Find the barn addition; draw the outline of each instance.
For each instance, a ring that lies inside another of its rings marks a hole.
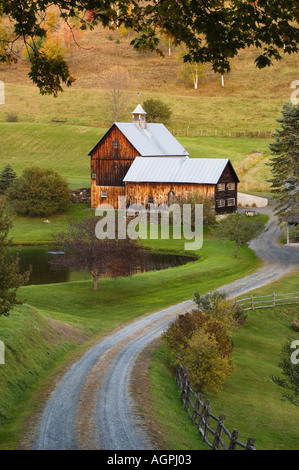
[[[146,113],[139,104],[132,114],[133,118],[132,123],[114,123],[108,131],[92,150],[89,154],[91,158],[91,204],[94,209],[101,204],[108,204],[118,208],[118,196],[126,196],[128,205],[133,204],[154,205],[170,204],[173,198],[186,198],[188,194],[196,192],[211,198],[215,203],[216,212],[220,214],[225,213],[235,212],[237,208],[237,188],[239,180],[231,163],[228,159],[189,158],[189,154],[166,128],[163,124],[146,123]]]

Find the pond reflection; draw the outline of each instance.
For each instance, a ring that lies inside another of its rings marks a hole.
[[[54,256],[60,256],[63,252],[52,252],[50,247],[43,246],[41,247],[15,247],[10,249],[9,252],[13,257],[19,257],[20,272],[23,273],[32,265],[32,272],[27,285],[35,285],[67,282],[90,279],[89,273],[84,273],[67,269],[56,271],[52,270],[48,261]],[[177,255],[149,253],[147,258],[143,267],[136,268],[132,274],[165,269],[172,267],[180,266],[195,259],[190,257]]]

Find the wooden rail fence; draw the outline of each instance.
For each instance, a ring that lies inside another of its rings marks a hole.
[[[238,300],[235,302],[238,304],[245,310],[252,310],[260,308],[265,308],[281,306],[286,305],[299,304],[299,292],[295,293],[290,293],[280,294],[274,293],[270,295],[262,296],[250,297]]]
[[[219,418],[213,415],[211,411],[210,399],[203,400],[203,399],[201,394],[197,394],[192,390],[189,378],[186,369],[179,362],[176,372],[176,377],[177,383],[181,390],[181,398],[191,419],[192,423],[196,425],[206,444],[214,450],[236,450],[237,446],[245,450],[256,450],[254,447],[255,440],[249,437],[246,444],[244,444],[238,440],[239,431],[233,430],[231,434],[224,425],[225,421],[225,415],[221,414]],[[209,435],[213,435],[213,439],[209,439]],[[214,424],[214,429],[210,426]]]

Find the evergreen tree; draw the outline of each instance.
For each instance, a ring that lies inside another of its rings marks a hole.
[[[29,271],[24,274],[19,274],[19,263],[18,259],[10,257],[8,253],[9,242],[8,238],[9,232],[12,226],[12,219],[6,210],[3,203],[0,203],[0,315],[9,315],[9,313],[14,306],[19,304],[22,302],[17,299],[17,291],[19,287],[26,283],[31,272]]]
[[[3,193],[8,189],[13,182],[17,175],[11,166],[12,165],[6,165],[0,174],[0,192]]]
[[[272,380],[280,387],[284,390],[283,399],[288,401],[295,405],[295,406],[299,406],[299,364],[294,364],[291,359],[292,354],[294,351],[291,346],[292,342],[288,341],[282,346],[281,359],[279,364],[283,377],[272,376]]]
[[[282,127],[274,133],[275,141],[269,145],[273,157],[270,163],[272,173],[272,177],[270,180],[272,191],[279,194],[277,205],[277,213],[281,220],[287,217],[289,219],[299,213],[299,105],[294,105],[290,103],[286,103],[283,107],[282,112],[282,117],[277,121]]]

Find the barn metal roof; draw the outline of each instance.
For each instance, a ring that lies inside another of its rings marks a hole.
[[[162,124],[148,123],[146,129],[142,129],[137,125],[133,123],[114,123],[136,149],[139,152],[140,156],[146,157],[151,156],[188,156],[188,153],[175,138],[167,128]]]
[[[230,160],[226,159],[188,158],[170,158],[172,157],[163,158],[137,157],[134,161],[127,173],[123,181],[126,182],[146,182],[169,183],[183,183],[206,184],[217,184],[226,166]]]

